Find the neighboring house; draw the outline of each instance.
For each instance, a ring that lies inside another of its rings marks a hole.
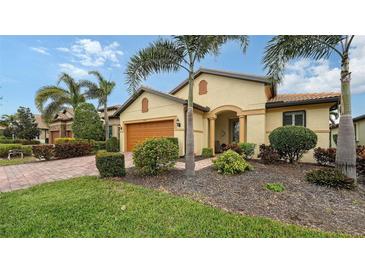
[[[120,138],[120,122],[118,114],[117,116],[114,115],[117,110],[122,106],[120,105],[115,105],[113,106],[107,107],[107,110],[109,118],[109,138],[114,137]],[[104,122],[104,110],[105,109],[102,108],[98,109],[100,117]]]
[[[53,121],[49,125],[49,139],[50,143],[54,143],[56,138],[67,137],[74,137],[72,130],[73,119],[74,117],[74,112],[72,108],[67,108],[55,115]],[[114,136],[119,138],[119,133],[120,127],[119,116],[114,116],[117,109],[119,109],[120,105],[108,107],[109,123],[110,137]],[[99,109],[99,114],[101,118],[104,118],[103,109]]]
[[[48,143],[49,141],[49,127],[40,114],[35,114],[34,116],[38,126],[37,126],[40,132],[38,138],[35,139],[38,140],[42,143]]]
[[[5,128],[7,127],[0,125],[0,136],[2,136]]]
[[[204,147],[209,147],[218,152],[222,144],[227,144],[235,142],[248,142],[257,144],[256,149],[256,155],[260,144],[268,143],[268,136],[274,129],[283,125],[298,125],[305,126],[313,130],[318,136],[318,146],[329,147],[329,111],[336,108],[340,100],[340,93],[285,94],[277,95],[275,86],[273,86],[268,78],[244,74],[207,69],[200,69],[195,73],[194,90],[194,115],[193,115],[195,150],[196,155],[200,155]],[[185,80],[175,88],[167,94],[143,86],[121,106],[114,115],[120,115],[121,131],[121,151],[132,151],[136,144],[149,137],[175,136],[179,141],[180,156],[185,154],[186,113],[188,92],[188,80]],[[313,161],[312,152],[304,156],[304,161]]]
[[[365,114],[354,118],[353,119],[355,134],[355,140],[357,145],[365,145]],[[332,125],[331,130],[330,147],[336,147],[337,142],[338,130],[338,124],[337,124],[333,126]]]

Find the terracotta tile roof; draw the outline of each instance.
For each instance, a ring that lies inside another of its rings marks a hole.
[[[74,112],[72,108],[68,108],[64,110],[59,112],[60,113],[56,114],[54,121],[61,120],[61,121],[65,121],[72,120],[74,115]]]
[[[318,103],[339,102],[341,94],[338,92],[323,92],[319,93],[311,93],[289,94],[279,94],[269,100],[268,101],[266,105],[268,107],[276,107],[290,105],[298,105],[316,103]]]
[[[49,127],[45,121],[44,121],[43,117],[39,114],[35,114],[34,116],[36,121],[38,125],[38,128],[43,129],[48,129]]]

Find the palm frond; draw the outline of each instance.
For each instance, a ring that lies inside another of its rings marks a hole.
[[[98,79],[99,83],[101,82],[105,82],[106,81],[104,77],[102,76],[100,72],[96,71],[89,71],[88,74],[93,75]]]
[[[127,78],[126,82],[128,86],[128,90],[131,92],[135,92],[136,89],[142,80],[145,80],[149,75],[153,73],[168,72],[173,72],[177,71],[181,68],[187,69],[183,66],[184,54],[185,54],[184,49],[172,41],[165,39],[161,39],[157,41],[152,43],[148,47],[141,50],[136,54],[132,56],[127,66],[126,74]]]
[[[279,35],[271,39],[266,47],[263,61],[264,67],[267,71],[267,75],[271,77],[273,81],[278,83],[282,80],[285,66],[289,61],[300,58],[310,58],[317,60],[324,58],[327,58],[334,52],[341,55],[342,53],[338,48],[344,37],[340,35]]]
[[[41,88],[36,92],[35,103],[35,104],[37,108],[40,112],[43,112],[44,106],[49,100],[58,100],[61,98],[66,98],[68,95],[68,91],[57,86],[45,86]]]

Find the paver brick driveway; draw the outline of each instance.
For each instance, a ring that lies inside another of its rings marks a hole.
[[[30,187],[38,184],[77,177],[84,176],[94,176],[99,175],[95,162],[95,156],[85,156],[87,157],[82,157],[58,160],[16,165],[6,166],[0,167],[0,192],[9,191]],[[196,162],[196,171],[211,164],[211,159],[206,159]],[[126,168],[132,167],[132,153],[125,153],[125,162]],[[177,162],[176,168],[183,169],[186,164]]]

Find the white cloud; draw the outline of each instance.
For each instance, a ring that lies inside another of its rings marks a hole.
[[[43,47],[30,47],[30,49],[41,54],[46,55],[50,55],[50,53],[49,53],[47,48]]]
[[[61,71],[69,74],[77,78],[78,77],[82,77],[88,75],[88,72],[85,70],[77,67],[71,64],[65,63],[59,65]]]
[[[70,50],[68,48],[62,47],[56,48],[58,51],[65,52],[69,52]]]
[[[305,58],[298,61],[290,63],[287,67],[284,79],[282,84],[278,90],[287,93],[301,93],[312,92],[335,91],[340,91],[340,63],[335,67],[331,66],[329,60],[311,61]],[[361,93],[365,92],[365,36],[355,36],[352,47],[350,50],[350,70],[352,73],[351,89],[353,93]]]
[[[72,57],[72,61],[80,64],[87,67],[97,67],[102,66],[108,62],[111,65],[115,67],[120,67],[119,57],[124,54],[120,49],[119,43],[113,42],[107,45],[102,45],[99,41],[95,40],[87,39],[80,39],[69,48],[56,48],[60,51],[64,52],[68,52]]]

